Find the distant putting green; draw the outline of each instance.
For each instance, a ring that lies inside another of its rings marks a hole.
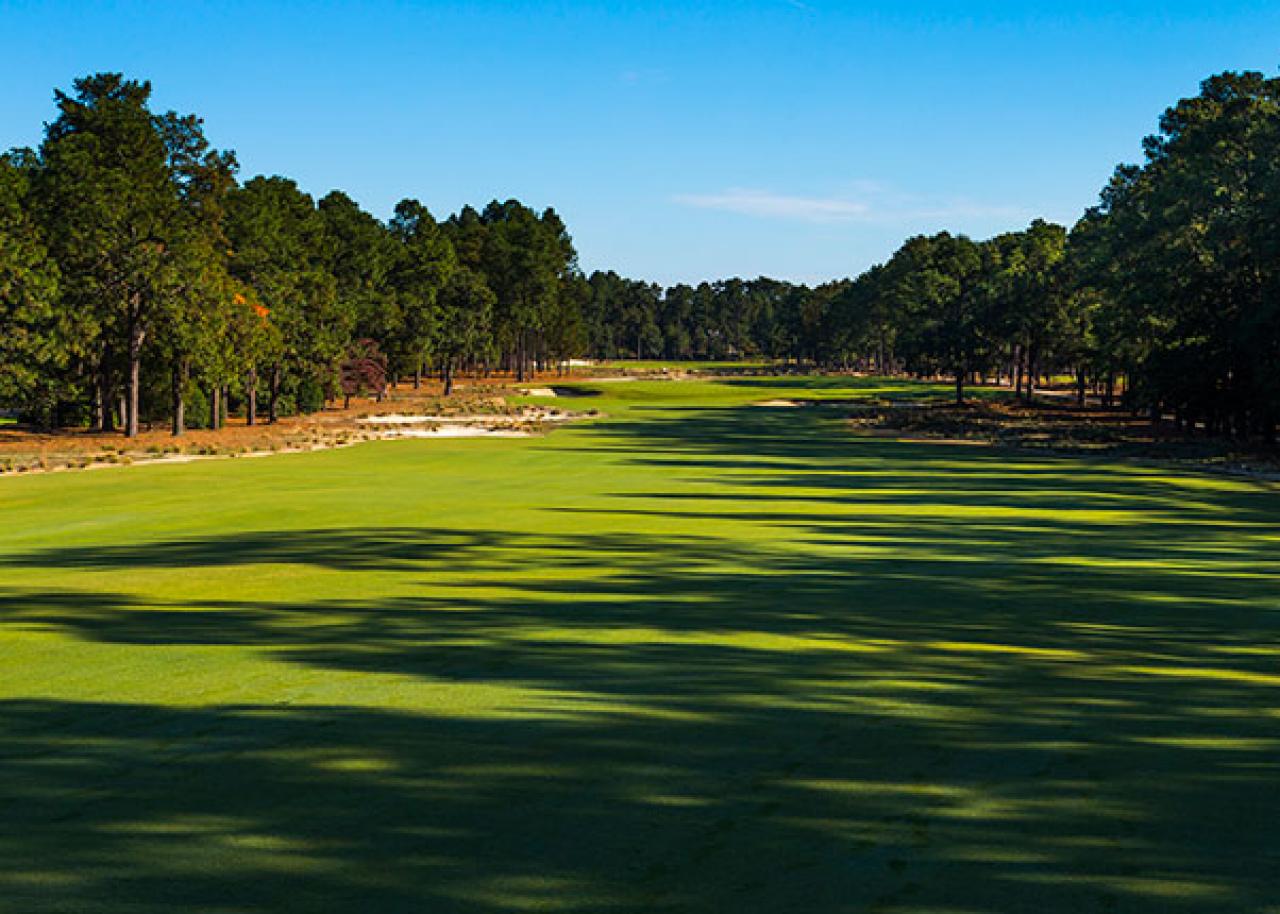
[[[897,382],[752,378],[719,382],[630,382],[587,387],[603,417],[537,438],[383,442],[327,452],[0,479],[0,913],[153,912],[623,912],[1277,912],[1280,900],[1280,494],[1261,483],[1092,460],[1021,455],[975,446],[850,436],[840,407],[769,408],[758,401],[946,392]]]

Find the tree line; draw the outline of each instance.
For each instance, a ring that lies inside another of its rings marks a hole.
[[[583,348],[579,301],[585,288],[569,233],[553,209],[537,212],[515,200],[462,210],[441,223],[418,200],[403,199],[385,224],[337,190],[316,201],[286,177],[257,177],[239,184],[234,154],[211,148],[198,117],[150,110],[151,85],[108,72],[76,80],[70,93],[56,92],[57,114],[38,149],[13,150],[0,157],[0,405],[17,406],[28,419],[47,425],[86,424],[135,436],[143,419],[166,418],[177,435],[192,422],[217,427],[233,403],[250,424],[318,406],[375,378],[419,382],[426,368],[439,373],[448,392],[459,369],[507,370],[524,379],[536,365],[577,354]]]
[[[909,238],[891,258],[855,277],[812,287],[763,278],[663,287],[605,272],[582,275],[567,228],[552,208],[538,212],[516,201],[467,208],[439,222],[418,200],[403,200],[384,223],[337,190],[316,202],[285,177],[257,177],[239,184],[235,155],[210,148],[197,117],[150,111],[150,85],[110,73],[87,77],[56,97],[58,113],[38,150],[14,150],[0,158],[0,401],[45,424],[87,423],[136,435],[141,417],[165,417],[179,434],[188,423],[217,425],[230,407],[253,422],[290,412],[314,410],[329,398],[438,373],[448,393],[458,371],[509,371],[519,379],[573,357],[691,359],[763,358],[825,368],[950,377],[962,403],[968,384],[995,378],[1029,399],[1046,377],[1070,373],[1082,402],[1088,390],[1193,431],[1274,440],[1280,396],[1280,80],[1230,71],[1204,81],[1200,93],[1169,108],[1144,143],[1144,163],[1120,166],[1094,206],[1071,229],[1044,221],[982,241],[947,232]]]
[[[661,288],[608,273],[592,275],[585,321],[591,351],[610,357],[787,359],[819,366],[951,377],[961,402],[969,382],[1001,378],[1028,399],[1045,376],[1072,374],[1080,401],[1092,389],[1105,400],[1173,419],[1183,431],[1274,440],[1280,408],[1280,81],[1253,72],[1227,73],[1206,79],[1196,97],[1180,100],[1160,117],[1158,133],[1145,139],[1143,164],[1120,166],[1094,205],[1071,229],[1038,219],[1025,229],[980,241],[946,232],[909,238],[891,258],[856,277],[810,288],[764,279]]]

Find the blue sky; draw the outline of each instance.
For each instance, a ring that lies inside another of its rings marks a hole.
[[[559,210],[573,232],[584,269],[607,268],[661,282],[762,274],[808,282],[854,274],[888,255],[909,234],[946,228],[984,237],[1041,216],[1070,223],[1092,202],[1117,161],[1134,161],[1162,109],[1223,68],[1275,71],[1280,62],[1280,3],[1244,0],[1069,2],[833,2],[829,0],[675,3],[469,2],[262,3],[0,2],[0,147],[35,144],[53,112],[51,91],[90,71],[117,70],[155,83],[157,106],[201,114],[216,145],[237,150],[243,175],[288,174],[315,195],[340,187],[382,218],[400,197],[417,196],[440,217],[466,204],[510,197]]]

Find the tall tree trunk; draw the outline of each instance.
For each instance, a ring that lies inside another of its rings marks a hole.
[[[110,352],[108,348],[104,350],[98,370],[97,382],[98,390],[99,430],[104,433],[114,432],[114,408],[110,369]]]
[[[963,406],[965,402],[964,400],[965,380],[966,370],[962,368],[958,368],[955,373],[955,401],[957,406]]]
[[[1020,344],[1015,347],[1013,372],[1014,378],[1014,386],[1015,398],[1021,398],[1023,390],[1024,348]]]
[[[246,382],[246,426],[255,426],[257,419],[257,374],[256,367],[251,367],[247,373]]]
[[[1077,368],[1077,405],[1083,407],[1086,401],[1086,389],[1087,381],[1085,368],[1082,365]]]
[[[275,424],[278,420],[278,403],[281,378],[281,366],[277,363],[272,365],[270,377],[268,405],[268,420],[269,424]]]
[[[210,390],[210,419],[209,426],[211,430],[219,430],[221,426],[221,385],[215,383]]]
[[[128,370],[126,397],[125,433],[128,438],[136,437],[139,432],[140,373],[142,347],[145,339],[145,332],[135,321],[129,329]]]
[[[416,390],[420,389],[422,370],[422,364],[420,360],[415,361],[413,380],[413,389]]]
[[[446,358],[443,367],[443,388],[444,396],[448,396],[452,394],[454,380],[453,361],[451,358]]]
[[[179,359],[174,363],[172,381],[172,435],[176,437],[183,436],[185,429],[185,399],[184,395],[188,368],[186,359]]]

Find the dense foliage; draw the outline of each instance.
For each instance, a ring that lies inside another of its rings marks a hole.
[[[286,177],[258,177],[238,184],[234,155],[210,149],[198,118],[150,111],[150,85],[103,73],[76,81],[71,94],[56,93],[58,112],[38,150],[15,150],[0,158],[0,405],[18,406],[32,421],[54,424],[87,422],[136,434],[141,420],[165,417],[180,434],[189,417],[216,427],[230,408],[256,422],[261,395],[269,418],[381,386],[361,379],[419,382],[425,370],[439,373],[448,391],[458,371],[509,371],[519,379],[573,357],[696,359],[764,358],[824,367],[950,377],[961,402],[968,382],[1002,378],[1028,398],[1045,376],[1071,372],[1083,399],[1088,388],[1159,417],[1171,414],[1184,429],[1274,439],[1280,399],[1280,80],[1226,72],[1166,112],[1140,166],[1121,166],[1095,206],[1070,230],[1038,220],[1025,229],[981,241],[946,232],[911,238],[887,261],[856,277],[811,288],[764,278],[662,287],[606,272],[582,275],[567,228],[553,209],[538,212],[512,199],[438,220],[417,200],[403,200],[384,224],[337,190],[317,202]]]
[[[75,82],[72,93],[56,93],[58,113],[38,150],[16,150],[0,159],[0,405],[17,406],[29,420],[44,424],[85,423],[134,435],[142,421],[165,417],[179,435],[190,420],[217,427],[233,407],[257,422],[259,397],[265,397],[267,418],[317,408],[332,397],[380,390],[382,377],[419,381],[425,368],[438,370],[449,385],[457,369],[511,370],[522,377],[551,358],[578,354],[584,347],[579,314],[582,280],[566,227],[552,209],[539,213],[513,200],[463,212],[442,224],[417,200],[403,200],[388,223],[380,222],[337,190],[317,202],[286,177],[256,177],[239,185],[235,157],[209,148],[199,118],[151,112],[149,84],[101,73]]]
[[[594,274],[586,320],[591,350],[606,356],[689,358],[757,357],[953,378],[959,400],[969,379],[1004,378],[1028,398],[1045,375],[1074,374],[1081,399],[1088,388],[1159,417],[1172,416],[1183,430],[1274,440],[1280,408],[1280,81],[1254,73],[1225,73],[1205,81],[1198,96],[1180,101],[1160,118],[1159,133],[1145,140],[1145,164],[1120,166],[1096,205],[1070,230],[1038,220],[1025,229],[980,242],[947,233],[910,238],[890,259],[855,278],[810,289],[762,279],[662,289],[609,274]]]

